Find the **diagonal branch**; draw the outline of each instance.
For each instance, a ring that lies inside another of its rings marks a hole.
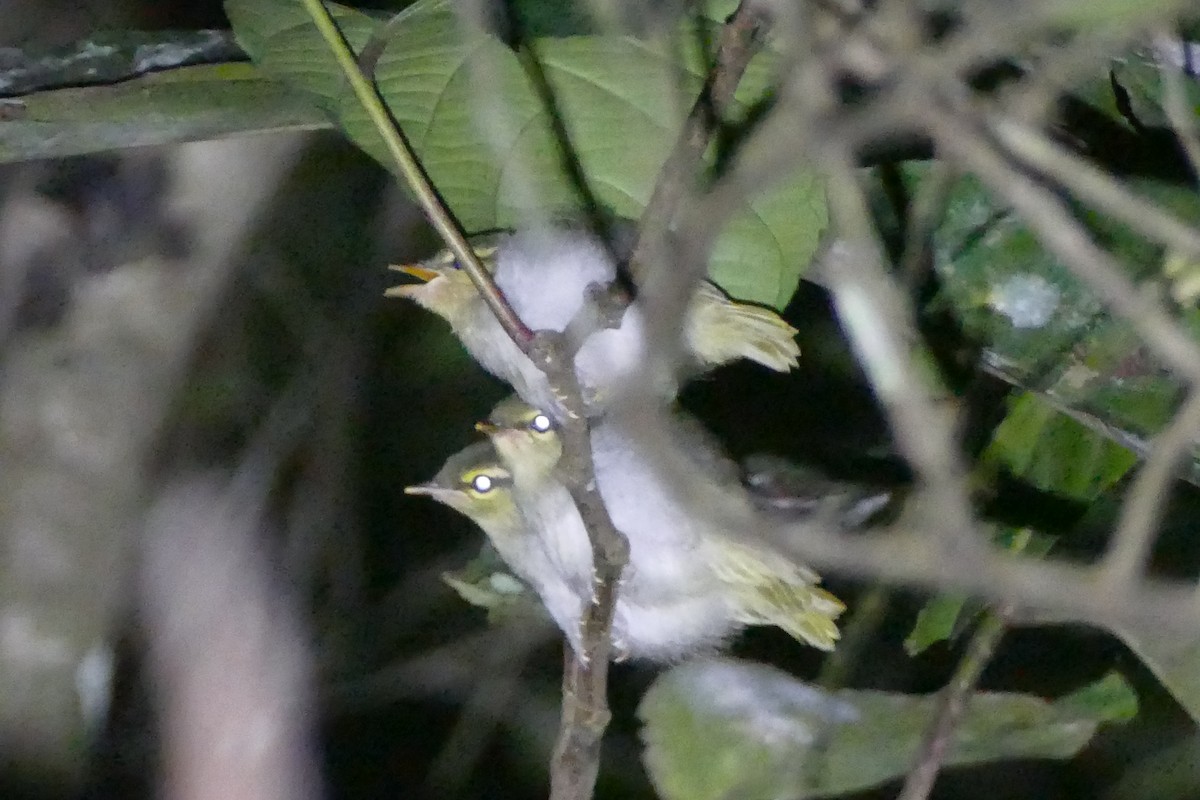
[[[737,8],[727,20],[719,35],[714,65],[693,107],[683,125],[672,151],[661,169],[653,192],[640,218],[638,238],[633,248],[630,261],[637,277],[641,280],[645,264],[658,249],[694,179],[703,154],[724,115],[732,103],[735,90],[751,60],[761,46],[767,21],[765,10],[760,0],[741,0]]]
[[[381,137],[399,172],[415,196],[419,205],[456,257],[497,319],[515,343],[527,352],[532,345],[533,334],[510,306],[466,240],[464,232],[441,199],[404,135],[384,103],[375,86],[367,78],[344,37],[321,0],[302,0],[318,30],[329,46],[357,98]]]
[[[935,715],[925,734],[913,767],[908,775],[898,800],[924,800],[929,796],[941,766],[953,743],[955,731],[981,675],[1005,632],[1012,610],[1010,606],[1005,606],[986,615],[973,637],[951,680],[939,695]]]
[[[569,654],[564,679],[562,722],[551,770],[551,797],[561,800],[585,800],[592,795],[599,765],[600,742],[608,721],[607,678],[611,647],[610,633],[620,575],[628,558],[628,544],[612,523],[598,491],[591,451],[589,424],[565,336],[551,331],[533,332],[520,320],[466,241],[463,232],[435,190],[403,134],[320,0],[304,0],[305,7],[336,57],[350,85],[384,141],[401,175],[508,335],[546,375],[557,396],[562,397],[565,414],[561,430],[564,446],[562,477],[578,507],[591,542],[596,584],[593,599],[582,620],[582,653]]]
[[[1170,485],[1183,461],[1190,455],[1200,428],[1200,391],[1193,391],[1173,420],[1160,434],[1152,452],[1134,483],[1122,507],[1119,524],[1103,563],[1102,579],[1115,591],[1126,591],[1139,577],[1149,557],[1155,533],[1166,509]]]

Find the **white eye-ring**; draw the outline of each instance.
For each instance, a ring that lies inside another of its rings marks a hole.
[[[494,480],[489,476],[480,474],[474,477],[471,482],[472,489],[479,494],[485,494],[491,491],[494,487]]]
[[[547,415],[539,413],[533,417],[529,424],[529,428],[534,431],[540,433],[548,432],[552,427],[552,422]]]

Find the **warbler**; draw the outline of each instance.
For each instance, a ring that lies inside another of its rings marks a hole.
[[[486,441],[469,447],[450,457],[432,481],[405,488],[407,494],[426,495],[460,512],[479,525],[510,569],[533,589],[576,653],[582,653],[580,623],[584,608],[591,600],[593,573],[589,540],[568,493],[562,490],[569,508],[564,506],[553,530],[546,529],[547,515],[562,500],[549,493],[534,499],[515,493],[511,474]],[[615,656],[621,660],[632,657],[658,661],[672,661],[699,650],[713,650],[739,627],[727,611],[725,598],[715,591],[696,592],[692,584],[654,596],[629,590],[623,583],[615,608],[612,635]]]
[[[543,539],[537,536],[518,507],[511,488],[512,476],[500,461],[492,445],[484,441],[472,444],[450,457],[431,481],[404,488],[406,494],[427,496],[467,516],[481,528],[507,566],[537,593],[551,617],[567,638],[576,652],[580,652],[579,622],[584,604],[590,596],[591,575],[569,575],[557,565],[552,563]]]
[[[477,240],[476,251],[519,317],[530,329],[564,331],[589,304],[589,287],[610,285],[617,276],[616,264],[601,242],[584,231],[562,228],[541,228],[512,234],[501,234]],[[521,398],[560,418],[561,402],[551,393],[544,374],[509,339],[448,249],[419,264],[390,266],[424,282],[389,288],[386,296],[409,298],[447,320],[469,353],[486,370],[512,384]],[[684,326],[684,345],[699,372],[745,357],[783,373],[797,366],[799,349],[794,339],[797,331],[772,310],[732,300],[707,280],[699,285],[689,303]],[[591,406],[602,404],[616,385],[639,369],[646,355],[645,326],[640,306],[635,302],[625,310],[616,328],[595,330],[579,347],[574,361],[580,383]],[[679,385],[674,376],[662,375],[653,389],[658,396],[673,397]]]
[[[687,415],[672,414],[670,436],[684,451],[690,491],[679,491],[651,456],[618,425],[605,418],[593,423],[591,441],[598,489],[614,524],[629,540],[630,557],[619,592],[633,621],[626,621],[626,646],[633,655],[677,657],[718,644],[744,625],[776,625],[800,641],[825,650],[831,649],[839,636],[835,621],[845,607],[837,598],[818,586],[818,575],[760,542],[744,542],[712,522],[702,508],[690,508],[687,500],[701,491],[710,502],[740,507],[744,518],[752,519],[755,512],[751,499],[737,481],[737,467],[719,451],[705,429]],[[550,416],[515,398],[501,402],[479,428],[488,434],[511,477],[517,503],[539,534],[578,571],[585,560],[590,570],[590,550],[583,550],[586,532],[570,495],[554,474],[563,446]],[[635,619],[639,611],[664,609],[676,605],[677,619],[664,610],[652,619]],[[669,628],[659,632],[651,623],[666,622]],[[684,610],[698,614],[695,619],[682,616]]]

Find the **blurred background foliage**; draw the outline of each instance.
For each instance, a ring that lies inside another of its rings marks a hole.
[[[508,390],[474,366],[440,320],[381,295],[392,279],[383,266],[424,257],[441,247],[386,171],[337,133],[312,133],[254,229],[192,360],[153,453],[151,475],[237,465],[257,446],[272,451],[270,510],[280,532],[273,551],[288,582],[304,600],[317,660],[324,768],[330,797],[540,797],[556,721],[562,649],[549,630],[524,616],[489,627],[483,612],[464,603],[439,578],[477,555],[482,536],[452,511],[403,496],[401,487],[431,477],[447,454],[476,438],[471,427]],[[1152,434],[1178,402],[1178,385],[1046,255],[1019,222],[968,180],[954,182],[936,238],[936,259],[913,275],[913,289],[926,300],[921,324],[930,349],[969,410],[963,443],[979,461],[986,517],[1006,527],[1039,530],[1057,553],[1084,560],[1102,551],[1135,455],[1088,423],[1098,418],[1136,440]],[[1048,623],[1012,629],[984,674],[981,688],[1056,699],[1117,669],[1137,694],[1138,716],[1123,725],[1104,725],[1075,758],[1010,760],[948,769],[933,792],[935,798],[1187,798],[1200,792],[1196,724],[1164,684],[1153,641]],[[732,365],[687,387],[681,402],[715,430],[735,457],[772,452],[842,479],[903,488],[910,479],[820,285],[804,281],[786,303],[785,317],[800,330],[801,366],[790,375],[769,374],[751,365]],[[14,352],[33,331],[52,328],[66,315],[81,277],[188,245],[188,221],[164,222],[151,211],[162,203],[154,169],[128,170],[130,154],[115,153],[0,167],[0,200],[29,192],[75,222],[69,251],[35,265],[0,264],[25,280],[3,341]],[[1109,169],[1132,177],[1195,223],[1196,193],[1162,177],[1184,175],[1176,147],[1165,147],[1152,81],[1129,55],[1114,74],[1135,98],[1136,126],[1112,86],[1082,85],[1056,121]],[[943,687],[963,651],[963,629],[977,609],[955,597],[917,656],[904,648],[929,597],[892,590],[841,678],[852,689],[924,694]],[[84,797],[151,796],[156,750],[136,620],[125,624],[110,719],[92,745]],[[1,46],[27,48],[65,45],[100,30],[226,28],[222,4],[110,2],[63,4],[9,0]],[[613,667],[612,721],[598,797],[650,797],[636,710],[660,670],[634,664]],[[928,166],[916,159],[864,165],[885,239],[898,243]],[[1154,571],[1184,578],[1197,570],[1200,490],[1180,482],[1155,550]],[[755,629],[738,639],[731,653],[809,680],[821,675],[823,654],[798,647],[780,631]],[[1156,275],[1165,255],[1118,226],[1080,211],[1114,250]],[[71,793],[14,764],[3,764],[0,797],[63,797]],[[827,584],[854,610],[873,588],[830,575]],[[1022,325],[1013,304],[1052,305],[1050,327]],[[802,270],[816,243],[795,239],[779,263]],[[842,797],[894,797],[895,782],[876,788],[848,787]],[[117,216],[97,216],[98,198],[124,197]],[[136,154],[143,164],[170,157],[165,150]],[[539,25],[568,24],[549,11]],[[1168,669],[1195,672],[1187,657]],[[501,213],[478,223],[513,222]]]

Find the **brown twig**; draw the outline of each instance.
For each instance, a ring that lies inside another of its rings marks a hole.
[[[698,165],[721,119],[729,109],[736,89],[750,60],[760,49],[767,20],[760,0],[742,0],[723,26],[718,37],[715,62],[693,107],[685,121],[672,150],[660,171],[652,194],[640,218],[638,238],[632,250],[630,262],[637,278],[641,278],[644,265],[656,253],[689,189],[694,185]]]
[[[320,0],[304,0],[306,8],[336,57],[347,78],[421,206],[514,343],[543,371],[556,395],[561,398],[565,414],[561,429],[564,447],[561,477],[579,508],[592,547],[596,586],[593,599],[582,621],[582,651],[571,658],[565,675],[562,726],[551,769],[551,797],[557,800],[587,800],[592,794],[599,763],[599,744],[607,722],[607,673],[611,649],[610,632],[619,578],[628,557],[628,544],[612,523],[598,491],[591,453],[589,423],[565,336],[551,331],[533,332],[520,320],[466,241],[460,227],[435,190],[375,87],[364,75],[349,46]]]
[[[913,767],[908,774],[898,800],[925,800],[932,789],[941,766],[953,743],[954,734],[982,672],[990,660],[1006,629],[1011,608],[1006,606],[988,614],[980,624],[952,678],[939,695],[935,715],[924,736]]]

